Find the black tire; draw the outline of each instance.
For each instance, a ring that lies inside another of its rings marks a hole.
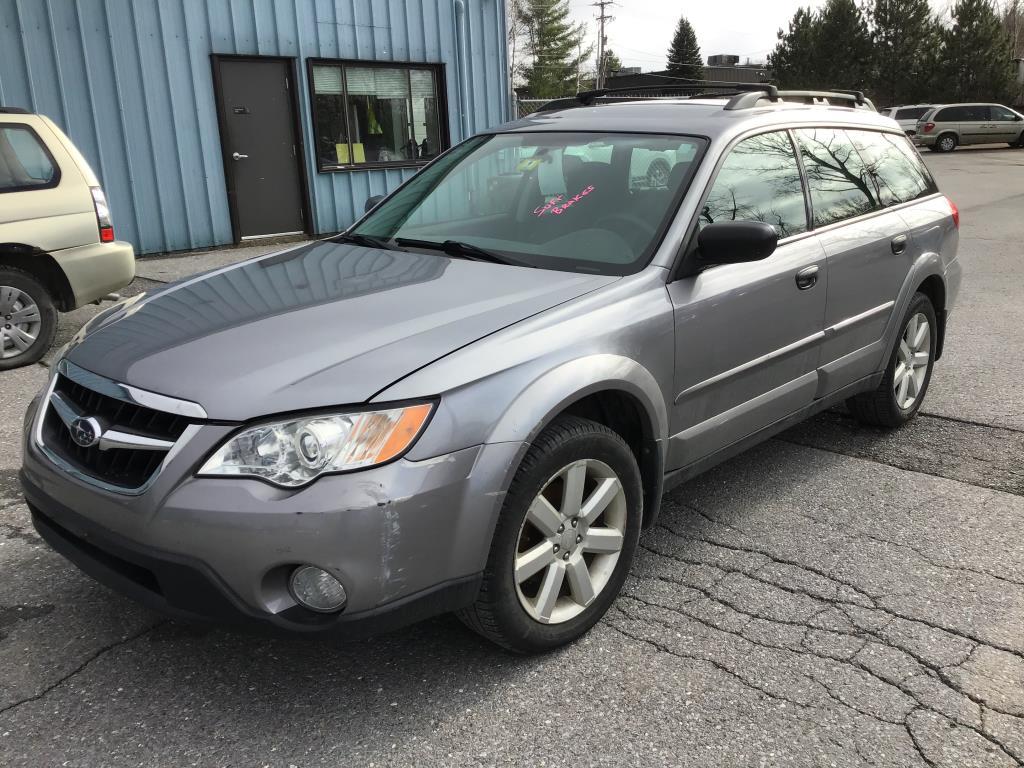
[[[33,324],[35,340],[23,351],[17,351],[13,340],[8,338],[7,334],[16,328],[11,322],[12,314],[0,314],[0,329],[5,330],[0,342],[0,371],[12,369],[38,362],[52,345],[57,329],[57,311],[52,297],[47,289],[31,274],[12,267],[0,266],[0,293],[4,287],[13,288],[28,296],[38,309],[39,319],[37,326]],[[8,308],[3,306],[4,297],[0,294],[0,310],[7,312]]]
[[[582,636],[604,615],[616,597],[628,573],[639,538],[642,513],[642,487],[639,469],[632,451],[619,435],[601,424],[583,418],[562,416],[546,428],[529,448],[510,486],[495,531],[478,598],[474,604],[458,613],[459,618],[470,628],[506,649],[522,654],[539,653],[559,647]],[[551,478],[567,465],[582,459],[598,460],[613,470],[620,480],[625,496],[627,509],[620,554],[608,581],[580,614],[562,623],[545,625],[532,617],[520,602],[514,576],[514,561],[528,508]]]
[[[891,355],[881,382],[876,390],[856,395],[846,401],[851,413],[860,421],[871,426],[893,428],[903,425],[917,414],[926,396],[933,370],[938,332],[935,310],[929,298],[924,293],[915,293],[899,328],[899,336]],[[898,401],[894,385],[894,380],[899,361],[900,343],[909,322],[918,313],[926,317],[930,327],[929,342],[929,357],[922,384],[911,407],[904,408]]]
[[[958,140],[955,134],[949,133],[944,133],[937,138],[934,146],[937,152],[948,153],[954,151],[958,145]]]

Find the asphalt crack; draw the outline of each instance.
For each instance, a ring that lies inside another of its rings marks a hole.
[[[98,649],[87,657],[76,667],[37,693],[14,702],[0,709],[1,716],[24,705],[43,698],[53,691],[59,688],[87,669],[91,664],[110,652],[118,648],[141,638],[169,622],[159,621],[135,633],[123,637]]]

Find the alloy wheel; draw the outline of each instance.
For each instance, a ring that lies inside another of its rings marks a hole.
[[[28,351],[33,345],[38,337],[42,323],[41,313],[35,301],[25,292],[15,287],[0,285],[0,358],[7,359],[16,357]]]
[[[922,313],[918,312],[909,319],[899,344],[893,381],[893,387],[897,404],[903,411],[912,408],[920,395],[927,375],[930,358],[930,344],[931,328],[927,317]]]
[[[580,615],[606,586],[613,573],[623,547],[627,513],[627,501],[621,480],[608,465],[595,459],[585,459],[568,464],[551,477],[531,503],[519,534],[514,563],[514,579],[520,604],[533,619],[544,624],[564,623]]]
[[[949,136],[944,136],[940,141],[940,146],[942,150],[947,152],[952,151],[955,147],[955,140]]]

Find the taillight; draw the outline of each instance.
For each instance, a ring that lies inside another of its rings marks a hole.
[[[107,201],[101,187],[94,186],[90,188],[92,196],[98,224],[100,241],[103,242],[112,242],[116,239]]]
[[[952,200],[946,197],[947,202],[948,202],[955,227],[959,230],[960,222],[960,216],[958,208]]]
[[[923,133],[929,133],[934,130],[936,124],[933,122],[927,122],[923,127]]]

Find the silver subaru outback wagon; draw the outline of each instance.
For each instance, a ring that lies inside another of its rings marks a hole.
[[[718,98],[623,99],[593,94],[562,102],[454,147],[375,207],[343,235],[214,271],[120,303],[89,322],[54,362],[51,379],[26,415],[21,479],[37,530],[50,545],[96,579],[170,615],[353,638],[453,610],[482,635],[516,652],[538,652],[579,638],[608,610],[627,574],[642,528],[653,525],[666,490],[808,416],[843,401],[867,425],[898,428],[920,409],[960,282],[957,214],[895,122],[879,116],[859,94],[785,92],[767,86]],[[648,172],[656,159],[668,172]]]

